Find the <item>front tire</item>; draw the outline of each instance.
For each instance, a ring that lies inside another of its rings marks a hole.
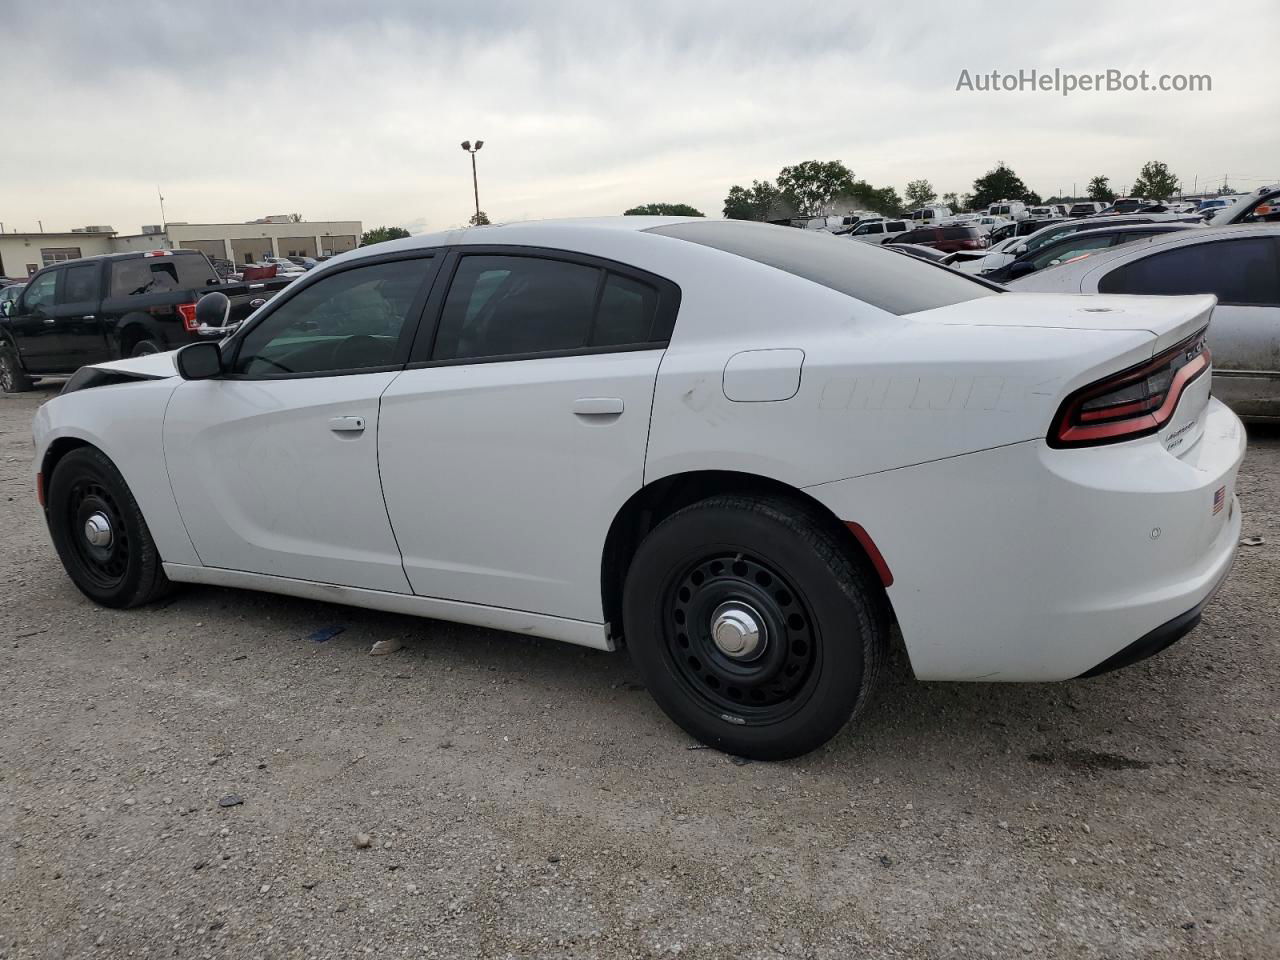
[[[0,388],[6,393],[28,392],[32,387],[32,381],[23,368],[14,348],[10,343],[0,343]]]
[[[628,571],[623,598],[623,627],[628,649],[649,691],[671,719],[700,741],[728,753],[760,760],[785,759],[807,753],[829,740],[865,705],[879,674],[887,643],[886,608],[866,569],[818,515],[785,500],[722,496],[695,503],[665,519],[642,542]]]
[[[86,596],[105,607],[125,608],[141,605],[164,594],[171,587],[161,568],[161,560],[142,513],[122,476],[109,458],[96,448],[82,447],[70,452],[57,464],[49,485],[47,515],[51,537],[69,577]]]

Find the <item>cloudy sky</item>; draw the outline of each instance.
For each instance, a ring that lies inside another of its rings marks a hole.
[[[314,2],[4,2],[2,92],[6,131],[0,151],[0,219],[9,231],[109,223],[127,234],[158,220],[157,183],[170,220],[225,223],[278,213],[406,226],[414,232],[460,225],[472,211],[470,168],[459,141],[480,138],[480,201],[493,220],[612,214],[643,201],[687,202],[716,217],[731,184],[774,177],[781,166],[807,159],[840,159],[878,187],[927,177],[939,192],[963,190],[1001,159],[1043,195],[1078,189],[1099,172],[1126,186],[1147,159],[1165,160],[1190,188],[1194,177],[1244,188],[1280,179],[1280,129],[1275,108],[1280,7],[1276,0],[1222,0],[1216,4],[1074,0],[1067,4],[996,2],[654,2]],[[1209,93],[957,93],[959,73],[1055,68],[1082,73],[1107,70],[1211,74]]]

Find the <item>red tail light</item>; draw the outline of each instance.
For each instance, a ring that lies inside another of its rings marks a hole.
[[[182,319],[184,327],[188,332],[196,332],[198,325],[196,318],[196,303],[186,303],[184,304],[178,304],[176,308]]]
[[[1125,441],[1157,432],[1170,420],[1186,387],[1210,368],[1211,354],[1205,343],[1205,329],[1147,361],[1082,388],[1069,395],[1060,407],[1047,440],[1050,446],[1060,448],[1100,445]]]

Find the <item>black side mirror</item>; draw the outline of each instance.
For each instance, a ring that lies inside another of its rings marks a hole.
[[[219,345],[211,341],[205,341],[190,344],[178,350],[175,356],[176,367],[181,377],[186,380],[197,380],[214,378],[222,372],[222,360]]]
[[[1016,262],[1010,265],[1008,269],[1008,275],[1010,279],[1015,279],[1029,274],[1036,271],[1035,265],[1030,262],[1024,261],[1022,262]]]
[[[224,327],[228,323],[231,304],[229,298],[221,292],[212,292],[204,295],[196,302],[195,317],[198,325],[214,328]]]

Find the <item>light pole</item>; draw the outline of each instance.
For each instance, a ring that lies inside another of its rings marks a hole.
[[[473,187],[475,199],[475,220],[478,225],[480,218],[480,209],[478,199],[478,182],[476,170],[476,163],[475,154],[483,147],[483,140],[476,140],[473,148],[471,141],[463,141],[461,144],[462,149],[471,155],[471,161],[473,172]]]

